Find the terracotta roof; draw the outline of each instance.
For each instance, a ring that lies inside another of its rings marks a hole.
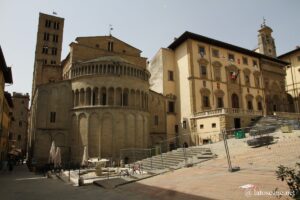
[[[134,64],[130,62],[125,59],[118,56],[103,56],[93,59],[81,62],[82,63],[87,63],[102,62],[119,62],[121,63]]]
[[[77,37],[76,36],[75,41],[79,42],[77,41],[80,40],[82,38],[112,38],[119,41],[120,42],[121,42],[127,45],[132,48],[133,48],[141,53],[142,51],[139,49],[119,39],[111,35],[107,36],[83,36]]]
[[[285,53],[277,57],[279,58],[280,58],[280,59],[284,57],[292,54],[298,51],[300,51],[300,47],[297,48],[291,51]]]
[[[14,105],[13,104],[12,97],[10,93],[5,91],[4,94],[6,100],[8,104],[12,109]]]
[[[259,58],[262,58],[283,64],[285,65],[290,64],[284,61],[255,52],[245,48],[240,47],[227,43],[210,38],[197,34],[190,32],[186,31],[178,38],[167,47],[174,50],[176,48],[188,39],[191,39],[210,44],[216,46],[228,49],[234,51],[238,52],[251,56]]]
[[[0,47],[0,67],[3,73],[5,81],[5,83],[13,83],[11,68],[12,67],[7,67],[6,63],[2,50],[1,45]]]

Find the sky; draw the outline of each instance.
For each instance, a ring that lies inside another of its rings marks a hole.
[[[80,0],[0,0],[0,43],[8,66],[12,67],[13,78],[14,84],[5,86],[7,91],[12,92],[31,93],[32,79],[39,12],[50,14],[56,12],[57,16],[65,18],[62,59],[69,53],[69,45],[76,37],[85,36],[109,35],[109,23],[113,26],[112,35],[137,48],[142,50],[142,56],[151,59],[161,47],[166,47],[171,44],[175,37],[179,37],[183,32],[188,31],[252,50],[257,47],[257,32],[265,17],[266,24],[272,28],[277,50],[277,56],[292,50],[300,43],[300,0],[294,0],[168,0]]]

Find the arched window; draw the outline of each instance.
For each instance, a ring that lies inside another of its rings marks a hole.
[[[252,104],[253,100],[253,96],[249,94],[247,95],[246,96],[247,106],[247,110],[253,110],[253,102]]]
[[[210,103],[209,96],[207,95],[203,95],[202,98],[203,103],[203,107],[208,108],[210,107]]]
[[[210,92],[207,88],[203,88],[200,90],[202,101],[202,109],[210,109],[211,105],[210,107]]]
[[[254,78],[255,82],[255,86],[259,88],[260,87],[260,83],[259,76],[255,76]]]
[[[121,88],[117,88],[116,91],[116,105],[121,106],[122,104],[122,89]]]
[[[100,105],[107,105],[107,97],[106,88],[103,87],[101,90],[100,95]]]
[[[77,89],[75,92],[75,105],[73,106],[78,106],[79,104],[79,92]]]
[[[144,92],[142,90],[141,95],[141,106],[143,110],[144,107]]]
[[[217,97],[217,108],[223,108],[224,106],[223,97]]]
[[[245,85],[250,86],[250,77],[251,71],[247,68],[246,67],[243,71],[244,75],[244,79]]]
[[[239,99],[237,94],[233,93],[231,97],[232,104],[232,108],[239,108]]]
[[[206,78],[207,76],[207,66],[202,64],[200,64],[200,70],[199,68],[200,73],[200,77],[202,78]]]
[[[260,100],[258,103],[257,101],[257,107],[259,111],[263,110],[262,103]]]
[[[79,93],[80,100],[80,104],[81,106],[84,105],[84,100],[85,92],[83,88],[81,89],[80,90],[80,95]]]
[[[222,80],[221,75],[221,70],[222,64],[220,62],[216,61],[215,60],[212,64],[214,71],[214,77],[216,81],[220,81]]]
[[[224,106],[224,100],[223,102],[224,92],[221,90],[219,89],[214,92],[215,93],[216,101],[216,107],[219,108],[223,108]]]
[[[98,97],[97,99],[98,95],[98,88],[97,87],[93,89],[92,100],[92,105],[97,105],[98,103]]]
[[[130,94],[130,105],[131,107],[135,107],[135,92],[132,88]]]
[[[86,100],[85,104],[87,105],[91,105],[91,88],[87,88],[86,91],[86,98],[85,96]]]
[[[112,88],[109,88],[108,95],[108,105],[114,105],[114,88],[110,87]]]
[[[107,71],[106,65],[104,63],[103,68],[103,73],[104,75]]]
[[[73,108],[76,104],[75,103],[75,93],[72,89],[72,97],[73,103],[72,101],[73,105],[72,104]],[[22,103],[23,104],[24,104],[23,100]]]
[[[127,88],[125,90],[124,88],[123,95],[123,106],[128,106],[129,104],[128,98],[128,94],[129,92]]]
[[[262,111],[263,109],[263,103],[262,105],[263,100],[261,96],[259,94],[257,97],[256,95],[257,109],[257,110]]]
[[[136,99],[135,97],[136,103],[136,107],[139,108],[140,108],[141,104],[140,97],[140,92],[138,89],[136,92]]]
[[[103,74],[103,66],[101,64],[99,67],[99,73],[102,74]]]
[[[88,69],[88,74],[92,73],[91,72],[91,66],[89,64]]]

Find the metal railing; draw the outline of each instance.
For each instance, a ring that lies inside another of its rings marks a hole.
[[[137,161],[143,168],[151,171],[155,170],[164,169],[168,167],[169,162],[176,163],[176,160],[178,164],[184,162],[186,166],[189,156],[187,150],[190,139],[190,135],[186,134],[179,136],[170,138],[162,141],[154,147],[150,148],[143,148],[145,149],[136,148],[120,149],[120,159],[129,167],[133,166]],[[194,143],[192,146],[196,146]]]

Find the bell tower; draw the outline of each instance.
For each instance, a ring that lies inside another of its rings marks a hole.
[[[32,87],[32,98],[34,97],[35,91],[38,86],[45,83],[54,82],[58,80],[62,79],[61,57],[63,37],[64,19],[56,16],[44,14],[45,13],[39,13],[39,21],[38,26],[36,46],[34,64],[33,78]]]
[[[272,57],[276,57],[276,50],[275,41],[272,35],[273,30],[269,27],[266,24],[265,19],[263,19],[263,24],[261,24],[261,27],[259,31],[258,38],[258,45],[259,53]]]

